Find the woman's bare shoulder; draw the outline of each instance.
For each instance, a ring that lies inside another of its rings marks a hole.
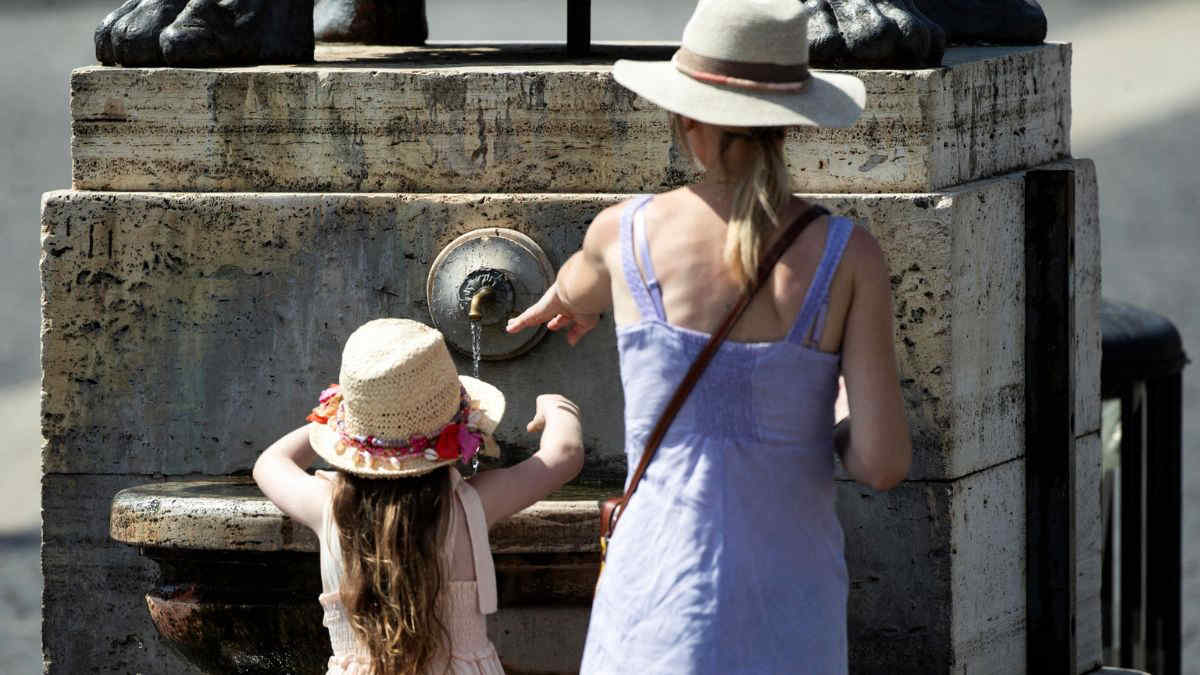
[[[887,281],[888,276],[886,259],[882,248],[877,239],[866,229],[856,225],[852,230],[843,255],[842,266],[853,272],[854,277],[876,281]]]
[[[586,253],[599,254],[619,242],[621,217],[624,210],[633,199],[628,199],[609,206],[600,211],[593,219],[585,235],[583,246]]]

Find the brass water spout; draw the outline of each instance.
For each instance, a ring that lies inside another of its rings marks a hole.
[[[493,295],[494,291],[492,287],[486,286],[475,293],[471,300],[468,313],[468,316],[471,321],[482,321],[483,316],[481,308],[482,303]]]

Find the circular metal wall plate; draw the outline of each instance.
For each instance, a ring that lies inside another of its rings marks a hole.
[[[481,359],[498,360],[516,357],[532,348],[546,334],[545,326],[513,335],[503,331],[506,321],[538,300],[554,281],[555,271],[542,249],[529,237],[512,229],[500,228],[484,228],[469,232],[455,239],[440,252],[432,264],[427,281],[427,298],[433,325],[443,333],[448,344],[464,354],[471,355],[471,326],[461,294],[469,278],[473,281],[485,273],[500,272],[511,288],[498,296],[504,298],[502,311],[509,316],[492,316],[481,324]]]

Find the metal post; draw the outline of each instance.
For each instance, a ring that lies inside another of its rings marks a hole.
[[[1146,412],[1144,383],[1138,382],[1129,387],[1121,399],[1121,422],[1122,436],[1120,452],[1121,486],[1120,536],[1121,540],[1120,627],[1119,665],[1123,667],[1138,667],[1142,665],[1139,647],[1143,644],[1143,589],[1145,576],[1143,571],[1145,495],[1144,488],[1145,458],[1143,450],[1145,443],[1145,416]]]
[[[591,0],[567,0],[567,51],[570,56],[585,56],[590,53],[591,37]]]
[[[1074,252],[1074,172],[1061,170],[1049,171],[1028,171],[1025,181],[1026,370],[1025,449],[1027,592],[1027,673],[1063,675],[1076,673],[1075,586],[1074,396],[1074,302],[1070,291]]]
[[[1146,455],[1146,563],[1148,572],[1146,582],[1146,670],[1157,675],[1181,675],[1181,568],[1182,496],[1181,492],[1182,458],[1181,372],[1149,380],[1146,384]]]

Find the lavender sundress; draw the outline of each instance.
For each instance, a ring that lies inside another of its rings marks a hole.
[[[847,672],[846,604],[848,589],[841,528],[834,509],[832,419],[841,356],[805,346],[806,334],[819,342],[830,285],[854,225],[846,218],[831,218],[824,252],[796,323],[785,341],[761,343],[724,343],[673,423],[615,531],[594,600],[582,666],[582,673],[768,673],[843,674]],[[658,415],[709,336],[667,323],[661,293],[650,262],[641,211],[649,196],[633,200],[622,215],[621,241],[624,275],[643,319],[617,328],[625,408],[625,445],[629,467],[635,467]],[[640,248],[641,273],[635,261],[635,240]]]

